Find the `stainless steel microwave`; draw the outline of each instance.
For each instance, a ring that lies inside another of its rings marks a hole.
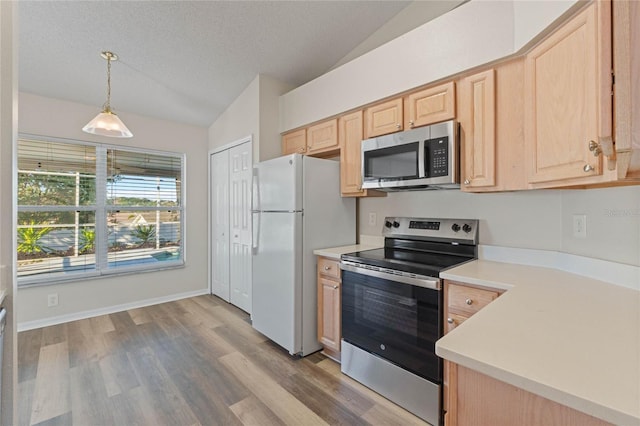
[[[452,189],[459,188],[459,148],[458,123],[453,120],[406,131],[368,139],[362,141],[362,180],[364,189],[373,189],[387,191],[432,189]]]

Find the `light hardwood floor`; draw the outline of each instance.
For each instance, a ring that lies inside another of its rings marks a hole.
[[[426,425],[421,420],[342,374],[338,364],[318,353],[301,359],[291,356],[251,327],[246,313],[213,296],[201,296],[193,298],[18,333],[19,381],[19,425],[313,425],[339,424],[408,425]]]

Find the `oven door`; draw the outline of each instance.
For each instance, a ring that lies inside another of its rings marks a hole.
[[[430,278],[424,287],[419,279],[402,277],[387,273],[342,264],[342,336],[344,340],[366,351],[377,355],[415,374],[438,384],[442,384],[442,361],[435,353],[435,342],[442,336],[441,312],[442,298],[438,279]],[[400,281],[409,281],[415,284],[410,284]]]

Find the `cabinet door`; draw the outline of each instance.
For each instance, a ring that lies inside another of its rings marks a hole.
[[[362,110],[340,117],[338,124],[340,147],[341,192],[342,196],[365,196],[367,191],[362,189],[362,173],[361,142],[363,138],[363,115]]]
[[[455,82],[448,83],[409,94],[405,99],[405,128],[412,128],[448,120],[455,118]]]
[[[370,107],[365,110],[365,138],[370,138],[403,130],[403,102],[402,98],[398,98]]]
[[[598,142],[600,137],[611,136],[610,121],[611,107],[601,107],[611,103],[610,66],[602,65],[610,62],[610,34],[598,22],[598,8],[603,6],[596,1],[580,13],[530,52],[525,59],[525,146],[527,157],[528,178],[530,183],[545,182],[598,175],[602,173],[601,156],[595,156],[590,149],[590,141]]]
[[[329,151],[333,152],[339,149],[337,125],[337,119],[333,119],[312,126],[307,129],[307,155],[322,153]]]
[[[282,154],[285,155],[296,153],[305,154],[307,149],[306,129],[301,129],[294,132],[288,133],[282,136]]]
[[[459,86],[459,112],[458,117],[461,127],[461,133],[463,182],[462,189],[468,191],[476,187],[490,187],[496,185],[496,171],[495,166],[496,150],[495,152],[496,142],[495,70],[492,69],[461,79]]]
[[[341,308],[340,291],[340,283],[337,281],[318,276],[318,339],[324,346],[336,352],[340,352],[341,327],[340,312]]]

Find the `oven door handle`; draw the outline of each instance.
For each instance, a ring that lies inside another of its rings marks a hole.
[[[373,269],[369,269],[342,262],[339,265],[341,270],[357,273],[387,280],[404,284],[412,285],[435,290],[441,290],[441,280],[436,278],[418,275],[414,277],[410,276],[400,275],[395,274]]]

